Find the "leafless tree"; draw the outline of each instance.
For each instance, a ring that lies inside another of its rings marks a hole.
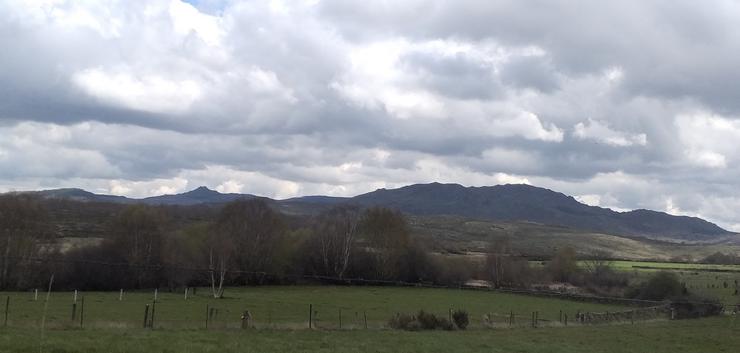
[[[391,279],[396,277],[399,272],[399,264],[402,257],[405,253],[410,243],[410,232],[405,218],[400,212],[380,207],[374,207],[365,211],[361,223],[361,231],[369,247],[369,251],[375,261],[377,277],[381,279]]]
[[[47,214],[39,202],[30,196],[17,194],[0,195],[0,240],[0,253],[2,263],[0,269],[0,288],[19,287],[25,281],[30,258],[37,256],[44,251],[44,243],[50,239],[51,235],[47,221]]]
[[[277,271],[274,265],[279,262],[277,254],[285,239],[286,228],[281,215],[267,204],[265,200],[259,199],[251,199],[249,200],[237,200],[226,205],[222,210],[215,225],[215,231],[229,241],[233,248],[233,260],[245,278],[262,278],[255,273],[272,272]]]
[[[327,275],[343,278],[347,270],[351,260],[351,256],[355,248],[360,217],[360,211],[358,207],[348,206],[338,206],[320,215],[317,220],[314,229],[314,236],[316,240],[324,273]]]
[[[490,277],[495,287],[500,288],[505,282],[509,282],[506,279],[509,274],[508,269],[510,261],[510,243],[508,238],[500,238],[493,241],[490,246],[486,261]]]
[[[233,245],[229,238],[222,234],[214,233],[209,242],[209,270],[212,293],[214,298],[222,298],[224,291],[224,285],[229,267],[232,260],[233,252]]]
[[[121,212],[111,225],[112,239],[113,246],[121,252],[125,260],[130,264],[134,285],[140,287],[155,285],[157,275],[160,270],[161,264],[164,239],[163,216],[156,208],[143,205],[136,205],[128,207]]]

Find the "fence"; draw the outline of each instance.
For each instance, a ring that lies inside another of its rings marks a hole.
[[[424,307],[425,303],[381,306],[377,303],[364,304],[350,298],[338,299],[332,303],[309,303],[305,300],[284,299],[273,301],[268,298],[212,299],[204,288],[198,294],[190,289],[182,293],[122,292],[82,293],[73,296],[71,292],[52,292],[49,303],[45,303],[45,295],[39,296],[36,291],[5,296],[4,326],[17,327],[40,327],[42,320],[47,328],[105,328],[230,329],[246,328],[275,329],[374,330],[387,328],[388,320],[398,313],[413,314],[422,309],[442,317],[452,316],[452,306],[444,309]],[[621,316],[614,312],[606,314],[611,320],[598,320],[599,315],[578,308],[599,307],[595,304],[583,305],[576,303],[543,301],[515,298],[516,303],[496,303],[492,295],[491,310],[477,308],[469,312],[470,328],[511,328],[561,326],[610,322]],[[656,316],[633,315],[634,320],[656,319]],[[366,287],[362,291],[380,290],[376,287]],[[648,309],[636,309],[631,312],[641,312]],[[577,319],[583,312],[584,320]],[[535,303],[531,308],[525,303]],[[455,308],[465,309],[462,305]]]

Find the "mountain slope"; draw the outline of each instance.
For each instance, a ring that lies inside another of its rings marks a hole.
[[[425,216],[450,215],[482,220],[505,222],[533,222],[550,225],[558,225],[584,230],[626,236],[635,236],[676,241],[718,241],[736,234],[727,231],[714,224],[698,218],[671,215],[661,212],[642,210],[623,212],[582,204],[570,196],[547,189],[526,185],[502,185],[479,187],[466,187],[456,184],[416,184],[396,189],[382,189],[350,198],[319,196],[308,196],[270,202],[286,214],[305,215],[315,214],[334,205],[346,203],[364,206],[380,206],[394,208],[411,215]],[[174,195],[165,195],[139,199],[134,199],[118,196],[94,194],[80,189],[63,189],[32,192],[45,198],[129,204],[140,203],[155,205],[189,205],[226,203],[237,199],[258,197],[250,194],[224,194],[202,186],[191,191]]]
[[[153,205],[192,205],[206,203],[224,203],[233,201],[237,199],[252,198],[257,196],[246,194],[226,193],[226,194],[201,186],[191,191],[183,193],[171,195],[164,195],[145,198],[140,200],[140,202]]]
[[[397,208],[401,211],[416,215],[455,215],[484,220],[499,221],[525,221],[564,226],[621,235],[684,240],[707,240],[732,233],[725,230],[714,224],[698,218],[669,215],[661,212],[642,210],[620,213],[608,209],[586,205],[579,202],[572,197],[553,191],[528,185],[502,185],[482,187],[465,187],[455,184],[430,183],[413,185],[391,190],[382,189],[354,197],[350,201],[367,206],[381,206]]]

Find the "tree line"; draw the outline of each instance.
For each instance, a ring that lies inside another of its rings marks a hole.
[[[105,223],[106,236],[99,244],[73,248],[65,251],[54,245],[53,226],[41,202],[27,195],[13,194],[0,197],[0,257],[0,289],[22,289],[38,287],[54,273],[56,287],[95,290],[109,290],[123,288],[209,286],[214,297],[222,297],[225,286],[293,282],[288,275],[322,276],[339,280],[350,278],[393,281],[434,282],[441,267],[412,237],[405,217],[398,211],[378,207],[365,209],[348,205],[335,206],[295,226],[294,220],[270,207],[267,201],[259,198],[237,200],[223,206],[213,218],[185,224],[173,224],[169,210],[162,207],[142,205],[129,205]]]
[[[580,262],[575,250],[568,247],[556,250],[551,259],[535,267],[526,257],[514,254],[508,238],[493,239],[483,260],[468,256],[444,256],[431,253],[412,236],[407,219],[398,211],[381,207],[361,208],[349,205],[337,205],[307,219],[291,217],[275,210],[264,198],[239,199],[199,217],[195,211],[143,205],[129,205],[110,215],[107,220],[95,219],[105,230],[105,237],[97,244],[63,249],[53,235],[58,223],[51,220],[43,202],[25,194],[0,194],[0,289],[18,290],[43,287],[51,275],[55,275],[55,289],[107,290],[149,288],[209,287],[212,295],[217,298],[224,296],[224,287],[236,285],[297,283],[310,276],[339,283],[357,279],[458,286],[477,278],[497,288],[575,289],[602,295],[656,298],[654,289],[633,286],[627,273],[615,271],[602,254]],[[669,296],[687,295],[685,286],[672,277],[660,277],[659,288],[669,288]]]

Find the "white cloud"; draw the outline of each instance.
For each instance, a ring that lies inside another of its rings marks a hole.
[[[623,132],[613,130],[608,125],[596,120],[588,119],[587,123],[580,122],[574,126],[574,130],[573,134],[576,138],[584,140],[591,140],[613,146],[622,147],[635,146],[645,146],[647,143],[647,139],[646,134],[642,133],[638,134],[630,134]]]
[[[202,96],[202,90],[196,81],[187,79],[178,81],[169,79],[156,75],[135,76],[125,70],[117,72],[109,72],[97,68],[89,69],[74,74],[73,81],[88,94],[98,98],[105,102],[136,110],[159,113],[169,113],[178,114],[186,112],[194,102]]]
[[[522,136],[527,139],[536,140],[540,140],[550,142],[561,142],[563,139],[563,131],[553,124],[544,125],[537,115],[531,112],[525,111],[510,117],[496,117],[491,119],[489,133],[494,136],[500,136],[504,137],[511,136]]]
[[[730,162],[735,160],[738,156],[737,141],[740,141],[740,122],[722,116],[699,112],[701,113],[685,114],[676,117],[675,124],[678,130],[678,137],[683,146],[684,153],[689,162],[698,166],[709,168],[726,168]]]

